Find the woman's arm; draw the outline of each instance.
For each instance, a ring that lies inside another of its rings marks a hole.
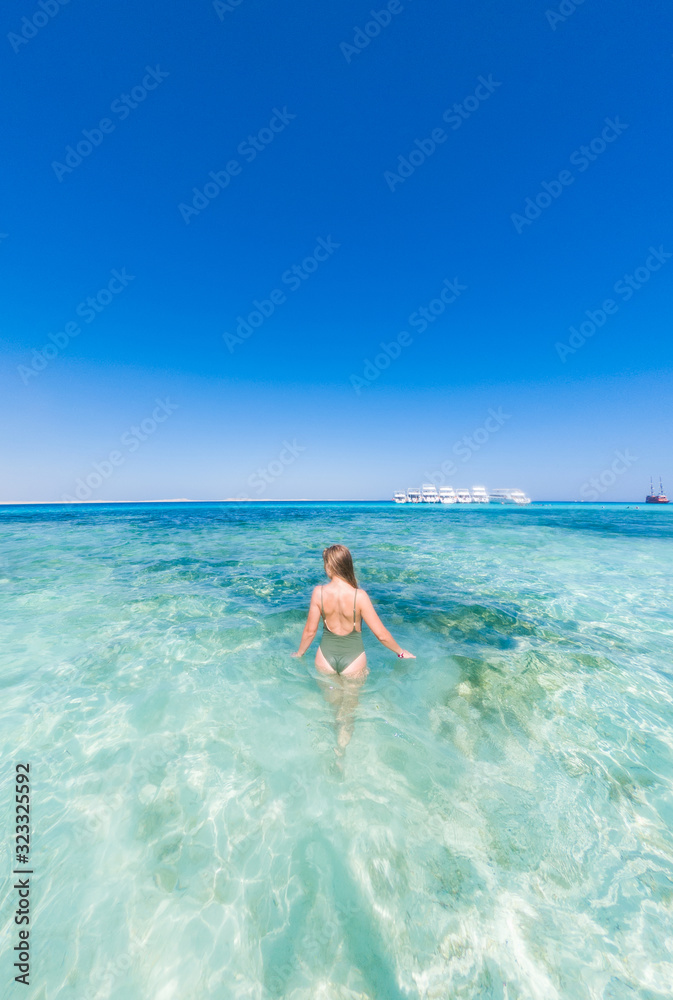
[[[402,649],[382,623],[365,591],[358,590],[358,605],[363,619],[376,637],[382,644],[394,652],[401,658],[415,658],[415,656],[406,650]]]
[[[292,654],[293,657],[300,657],[304,655],[316,635],[321,615],[318,597],[318,592],[319,588],[315,587],[313,592],[306,623],[302,635],[299,648],[297,652]]]

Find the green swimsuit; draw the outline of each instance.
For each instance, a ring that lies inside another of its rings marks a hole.
[[[320,644],[320,648],[327,661],[339,675],[364,651],[362,632],[356,630],[356,608],[357,588],[354,595],[353,618],[353,630],[344,636],[334,633],[328,628],[325,617],[323,603],[323,589],[321,586],[321,613],[323,620],[323,632]]]

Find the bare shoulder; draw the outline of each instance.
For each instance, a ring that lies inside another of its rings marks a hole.
[[[358,588],[357,593],[356,600],[358,604],[362,603],[371,605],[371,601],[368,594],[364,589]]]

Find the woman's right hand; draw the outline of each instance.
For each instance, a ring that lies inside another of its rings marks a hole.
[[[408,651],[404,649],[402,649],[400,653],[397,654],[398,658],[416,658],[416,656]]]

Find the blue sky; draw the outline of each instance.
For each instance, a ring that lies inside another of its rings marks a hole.
[[[637,11],[625,0],[589,0],[576,7],[542,2],[449,4],[419,0],[331,5],[191,2],[107,4],[28,0],[3,10],[4,200],[0,220],[2,267],[2,500],[59,500],[76,492],[90,500],[249,497],[386,497],[453,462],[450,485],[521,486],[535,498],[574,499],[624,455],[619,474],[604,476],[599,499],[641,499],[650,475],[662,474],[673,492],[670,295],[673,278],[668,100],[673,79],[670,8],[658,0]]]

